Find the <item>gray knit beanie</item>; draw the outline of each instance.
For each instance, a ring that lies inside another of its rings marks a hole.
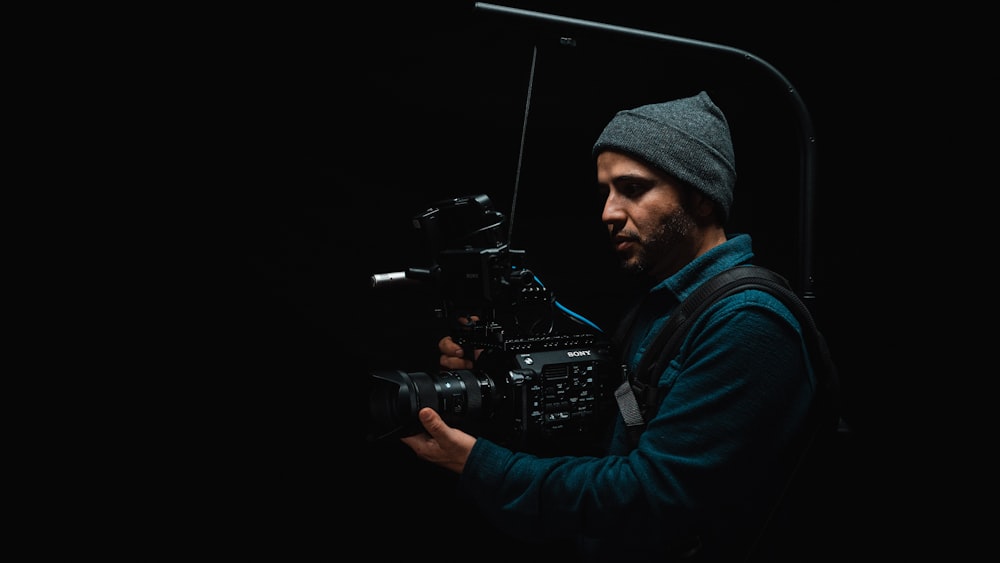
[[[736,181],[735,160],[727,119],[705,91],[694,96],[640,107],[618,112],[605,128],[594,145],[592,153],[595,158],[606,149],[614,149],[639,158],[701,191],[720,206],[724,220],[728,217]]]

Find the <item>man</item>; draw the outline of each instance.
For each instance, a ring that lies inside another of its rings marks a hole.
[[[657,381],[667,392],[635,447],[629,442],[620,417],[607,454],[601,457],[542,457],[516,452],[446,425],[435,411],[426,407],[418,413],[426,432],[401,439],[421,458],[460,474],[459,486],[488,520],[513,537],[533,541],[576,540],[580,559],[593,561],[742,560],[750,553],[767,555],[757,542],[793,470],[803,438],[808,432],[807,415],[816,387],[800,324],[778,298],[752,288],[724,298],[699,319]],[[650,283],[623,345],[623,360],[633,371],[658,331],[680,301],[712,276],[734,266],[751,263],[754,255],[749,234],[729,236],[725,229],[737,176],[728,120],[705,91],[693,96],[618,112],[593,145],[598,183],[605,197],[602,217],[624,269],[645,277]],[[468,369],[474,364],[448,336],[440,342],[443,368]]]

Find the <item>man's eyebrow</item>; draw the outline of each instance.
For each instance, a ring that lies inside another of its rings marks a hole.
[[[656,179],[648,177],[648,176],[630,173],[627,173],[616,176],[610,180],[613,183],[627,182],[638,183],[643,183],[652,184],[656,182]]]
[[[639,179],[646,179],[645,176],[632,173],[625,173],[619,175],[614,178],[615,180],[622,179],[632,180]]]

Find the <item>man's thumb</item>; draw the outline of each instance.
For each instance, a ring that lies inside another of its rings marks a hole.
[[[424,407],[419,411],[418,415],[421,422],[424,427],[429,433],[433,434],[441,431],[441,418],[435,410],[429,407]]]

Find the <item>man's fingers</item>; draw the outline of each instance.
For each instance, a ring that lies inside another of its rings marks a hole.
[[[423,407],[418,414],[419,418],[423,426],[432,437],[436,438],[447,429],[442,419],[435,410],[429,407]]]
[[[439,365],[447,369],[471,369],[473,365],[473,361],[464,359],[464,349],[449,336],[445,336],[439,342],[439,349],[441,353],[439,360]]]
[[[465,316],[461,316],[457,317],[457,320],[460,325],[467,326],[479,321],[480,317],[476,315],[471,315],[467,317]]]
[[[403,442],[410,446],[419,457],[458,473],[462,472],[470,452],[475,444],[476,439],[463,431],[448,426],[436,411],[429,407],[424,407],[418,412],[418,417],[427,434],[418,434],[402,438]]]

